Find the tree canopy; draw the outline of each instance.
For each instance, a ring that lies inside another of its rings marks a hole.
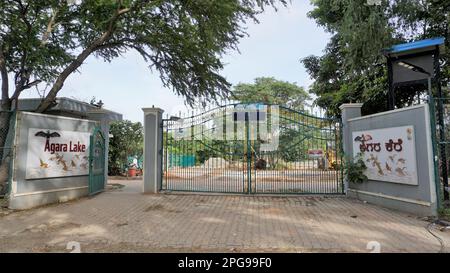
[[[249,84],[247,83],[239,83],[234,88],[232,98],[242,103],[256,103],[275,104],[287,106],[296,109],[303,109],[304,103],[309,97],[306,91],[301,87],[293,83],[277,80],[272,77],[261,77],[255,79],[254,83]]]
[[[135,156],[139,159],[142,155],[143,151],[143,128],[141,122],[132,122],[128,120],[113,122],[110,126],[110,133],[114,136],[110,139],[109,146],[109,154],[108,173],[112,175],[121,174],[127,165],[129,156]]]
[[[327,110],[327,114],[331,116],[338,116],[340,112],[338,108],[340,104],[348,102],[363,102],[363,112],[367,114],[387,110],[387,93],[388,87],[386,61],[381,49],[387,48],[395,44],[434,37],[446,37],[446,47],[449,48],[450,1],[436,0],[403,0],[391,1],[383,0],[376,4],[370,5],[368,1],[338,0],[313,0],[314,9],[309,13],[309,17],[313,19],[328,32],[333,34],[322,56],[308,56],[301,60],[310,75],[315,81],[309,91],[317,96],[316,104]],[[412,103],[417,92],[425,90],[426,86],[398,88],[396,92],[396,106],[404,106]],[[442,69],[441,82],[443,86],[447,85],[450,75],[450,71],[448,67],[449,56],[448,52],[440,56]]]
[[[52,106],[55,98],[68,76],[79,68],[88,57],[93,55],[108,62],[130,50],[136,50],[148,63],[150,68],[158,71],[165,86],[172,88],[177,94],[183,95],[190,103],[198,97],[210,99],[226,95],[231,85],[220,74],[223,64],[220,58],[227,50],[236,49],[239,39],[246,35],[244,24],[247,20],[256,20],[256,15],[264,10],[265,6],[273,6],[277,3],[287,4],[284,0],[236,0],[224,1],[220,0],[198,1],[170,0],[43,0],[36,1],[18,0],[5,0],[0,2],[0,66],[2,85],[2,109],[11,109],[11,101],[17,100],[23,90],[36,86],[45,86],[50,87],[37,111],[42,112]],[[14,89],[9,91],[8,74],[14,79]]]

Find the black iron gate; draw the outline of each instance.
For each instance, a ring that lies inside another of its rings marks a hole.
[[[275,105],[247,104],[231,104],[206,111],[199,114],[192,114],[184,118],[180,117],[163,120],[163,169],[162,190],[200,192],[253,193],[338,194],[343,192],[343,183],[341,165],[341,149],[340,120],[317,117],[303,112]]]

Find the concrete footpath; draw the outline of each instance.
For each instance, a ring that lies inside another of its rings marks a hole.
[[[70,252],[71,245],[79,243],[81,252],[369,252],[368,245],[380,245],[380,252],[450,252],[450,231],[442,231],[432,226],[427,229],[429,222],[404,214],[343,197],[325,197],[315,196],[289,197],[202,195],[170,194],[146,195],[140,193],[141,180],[111,180],[107,191],[95,196],[65,203],[52,205],[25,211],[6,213],[4,210],[0,217],[0,252]]]

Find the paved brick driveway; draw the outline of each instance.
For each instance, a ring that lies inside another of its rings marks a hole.
[[[340,251],[367,252],[366,246],[369,241],[380,241],[382,252],[438,252],[441,248],[439,241],[425,229],[428,223],[407,215],[342,197],[291,197],[188,195],[144,195],[139,193],[141,181],[110,181],[127,185],[123,188],[111,190],[91,198],[14,213],[0,217],[0,252],[20,251],[35,252],[67,252],[66,247],[68,241],[80,242],[82,251],[108,251],[121,252],[136,251],[159,252],[190,251],[197,252],[212,251],[243,252],[247,251],[332,252]],[[450,232],[431,230],[445,241],[445,251],[450,251]]]

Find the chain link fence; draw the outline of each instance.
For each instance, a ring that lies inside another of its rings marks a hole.
[[[450,98],[439,98],[431,97],[430,103],[432,134],[436,159],[435,166],[435,174],[438,179],[437,183],[439,188],[440,196],[440,206],[449,207],[449,186],[448,186],[450,166],[450,102]]]
[[[14,131],[14,121],[15,113],[11,111],[0,111],[0,205],[4,205],[5,201],[5,197],[7,197],[10,190],[11,172],[12,174],[11,167],[14,151],[13,139]]]

